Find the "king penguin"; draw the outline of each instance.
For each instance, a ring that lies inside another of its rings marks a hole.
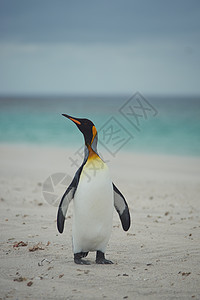
[[[88,260],[81,259],[87,256],[89,251],[96,251],[96,264],[112,264],[112,261],[105,259],[105,253],[112,229],[113,210],[115,208],[120,218],[123,229],[126,231],[130,228],[130,215],[127,203],[123,195],[112,181],[108,167],[100,157],[97,151],[97,131],[92,121],[87,119],[75,118],[65,114],[62,115],[74,122],[74,123],[83,134],[85,142],[85,154],[83,162],[79,169],[77,170],[73,179],[62,198],[58,209],[57,220],[57,227],[59,232],[62,233],[64,229],[65,218],[69,204],[73,198],[74,207],[72,231],[72,239],[74,258],[74,262],[78,264],[91,264]]]

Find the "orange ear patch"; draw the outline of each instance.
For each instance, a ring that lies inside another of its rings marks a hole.
[[[91,143],[91,145],[97,133],[96,127],[94,125],[92,128],[92,133],[93,135]]]
[[[81,125],[81,124],[78,120],[71,118],[69,119],[71,120],[75,123],[79,125]]]
[[[93,125],[92,130],[93,136],[95,137],[97,133],[96,127],[94,126]]]

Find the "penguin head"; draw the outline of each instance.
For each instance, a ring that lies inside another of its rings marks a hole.
[[[68,115],[66,114],[61,114],[64,116],[74,122],[75,124],[78,128],[83,134],[84,136],[86,146],[87,145],[92,145],[93,142],[96,137],[97,139],[97,131],[95,126],[92,121],[91,121],[87,119],[76,118]]]

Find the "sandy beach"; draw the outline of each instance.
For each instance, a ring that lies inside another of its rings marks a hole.
[[[69,157],[73,157],[75,149],[70,149],[24,145],[1,144],[0,149],[0,217],[1,227],[0,250],[0,299],[137,299],[200,299],[200,158],[136,154],[122,151],[108,162],[112,176],[114,182],[124,195],[129,205],[132,222],[129,232],[123,232],[117,213],[114,214],[112,235],[107,250],[107,258],[113,261],[114,265],[95,265],[95,253],[90,253],[88,258],[91,262],[90,266],[74,265],[71,241],[71,234],[73,205],[70,205],[63,235],[59,234],[56,227],[57,205],[43,196],[44,184],[50,175],[60,173],[73,177],[76,167],[71,165]],[[66,187],[61,185],[56,192],[52,190],[49,194],[61,196]]]

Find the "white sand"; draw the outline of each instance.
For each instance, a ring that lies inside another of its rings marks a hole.
[[[71,236],[72,204],[70,207],[63,235],[58,234],[56,226],[57,207],[47,203],[42,196],[42,184],[48,176],[54,173],[63,172],[73,177],[76,167],[71,167],[69,157],[74,157],[74,151],[72,150],[21,145],[0,145],[0,216],[1,228],[0,251],[0,299],[130,299],[200,299],[200,159],[168,156],[139,155],[121,152],[114,158],[109,158],[109,164],[114,182],[125,196],[129,205],[132,218],[132,226],[127,233],[122,230],[118,215],[114,213],[113,230],[107,251],[107,258],[113,261],[114,265],[95,265],[95,253],[90,253],[88,258],[91,262],[91,266],[82,266],[74,264],[71,246]],[[37,243],[44,250],[28,251]],[[21,241],[28,244],[23,247],[12,247]],[[60,195],[66,188],[61,186],[56,192]]]

